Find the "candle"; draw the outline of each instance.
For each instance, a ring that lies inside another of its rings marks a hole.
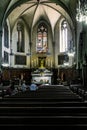
[[[32,61],[32,69],[33,67],[33,59]]]
[[[50,60],[48,58],[48,66],[50,66]]]
[[[36,59],[34,59],[34,66],[36,66]]]
[[[47,65],[47,58],[46,60],[46,67]]]
[[[37,59],[37,67],[38,65],[38,57]]]
[[[51,68],[52,66],[52,59],[51,61]]]

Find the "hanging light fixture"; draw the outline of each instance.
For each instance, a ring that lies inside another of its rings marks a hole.
[[[87,23],[87,0],[78,0],[77,5],[76,12],[77,10],[76,19],[76,20],[80,22],[84,22]]]

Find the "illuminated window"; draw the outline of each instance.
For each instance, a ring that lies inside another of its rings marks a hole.
[[[4,63],[8,63],[9,61],[8,55],[9,56],[7,52],[5,50],[4,53]]]
[[[24,25],[20,22],[18,22],[17,25],[18,37],[17,48],[17,52],[24,52]]]
[[[7,23],[5,23],[4,30],[4,46],[8,48],[9,48],[9,34],[8,27]]]
[[[40,53],[41,52],[45,52],[43,53],[47,52],[47,27],[44,23],[40,23],[42,24],[39,24],[37,32],[37,40],[36,47],[36,51]]]
[[[68,48],[68,41],[67,37],[68,35],[67,24],[66,20],[63,20],[61,24],[60,38],[60,52],[67,52]]]

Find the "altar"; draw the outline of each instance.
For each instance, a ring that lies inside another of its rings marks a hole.
[[[38,69],[33,72],[32,73],[32,80],[38,82],[36,83],[47,84],[51,84],[53,82],[51,80],[52,76],[52,72],[50,70],[46,69],[39,69],[41,68]]]

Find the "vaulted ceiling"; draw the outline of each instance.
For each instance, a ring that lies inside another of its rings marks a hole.
[[[61,15],[65,16],[65,14],[67,18],[70,17],[71,17],[73,21],[73,19],[75,16],[75,11],[76,13],[75,9],[76,3],[77,0],[3,0],[5,1],[1,0],[0,1],[0,22],[1,22],[0,24],[3,25],[5,19],[8,17],[12,28],[15,22],[18,18],[23,17],[26,22],[28,23],[28,19],[30,21],[29,24],[30,28],[32,25],[32,27],[37,23],[39,18],[44,17],[49,23],[49,19],[51,19],[50,23],[53,25],[54,25],[53,22],[56,23],[56,22]]]

